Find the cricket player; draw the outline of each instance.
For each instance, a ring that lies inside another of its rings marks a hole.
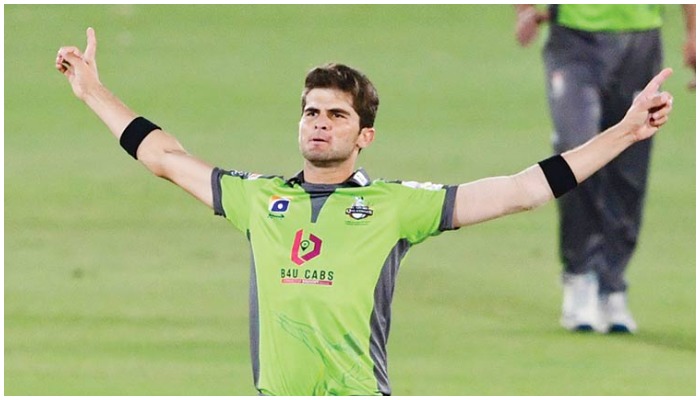
[[[225,218],[248,238],[252,257],[250,287],[250,345],[254,384],[261,395],[390,395],[386,348],[391,322],[391,303],[400,260],[411,247],[445,230],[450,230],[537,207],[569,191],[633,144],[653,136],[668,119],[673,105],[671,94],[657,91],[672,72],[667,68],[651,80],[632,105],[623,119],[617,124],[576,149],[548,158],[514,175],[489,178],[454,186],[426,183],[372,180],[365,170],[355,168],[360,151],[371,146],[376,134],[374,124],[379,102],[375,87],[365,75],[343,64],[326,64],[308,72],[302,94],[298,141],[303,161],[303,170],[290,178],[217,168],[187,152],[170,133],[128,108],[100,82],[96,61],[97,42],[94,30],[88,27],[85,51],[72,46],[59,48],[55,67],[66,77],[74,93],[105,123],[124,149],[154,175],[173,182]]]

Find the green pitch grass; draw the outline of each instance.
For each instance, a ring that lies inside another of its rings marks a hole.
[[[303,74],[316,64],[337,60],[360,68],[374,80],[381,96],[377,141],[359,160],[373,177],[459,183],[493,175],[514,173],[549,155],[551,126],[546,108],[540,51],[545,35],[529,50],[515,46],[512,8],[504,6],[5,6],[5,164],[4,382],[6,395],[253,395],[247,328],[248,246],[243,236],[180,189],[153,177],[120,149],[105,127],[71,93],[65,79],[52,68],[56,51],[63,44],[83,45],[86,26],[96,27],[101,80],[130,106],[174,133],[191,152],[223,168],[292,175],[302,166],[295,146]],[[397,285],[389,350],[389,370],[395,395],[692,395],[696,394],[695,209],[695,95],[684,90],[691,75],[681,62],[683,24],[679,6],[665,6],[666,63],[677,71],[665,87],[675,94],[673,119],[656,139],[643,232],[629,271],[629,301],[641,328],[637,336],[609,336],[565,333],[558,325],[561,298],[555,205],[442,235],[414,248],[404,262]]]

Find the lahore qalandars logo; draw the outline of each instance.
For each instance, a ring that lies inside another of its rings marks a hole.
[[[351,207],[346,209],[345,214],[356,220],[360,220],[372,215],[374,211],[368,206],[366,204],[363,197],[355,197],[355,200]]]
[[[296,233],[291,252],[291,260],[296,264],[300,266],[306,262],[320,255],[322,244],[322,240],[313,234],[309,234],[308,239],[304,237],[303,229],[299,229]]]

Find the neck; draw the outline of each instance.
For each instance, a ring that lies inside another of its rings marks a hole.
[[[309,183],[320,184],[339,184],[347,180],[351,176],[354,171],[354,163],[351,162],[343,163],[339,165],[322,165],[314,164],[306,160],[304,164],[304,180]]]

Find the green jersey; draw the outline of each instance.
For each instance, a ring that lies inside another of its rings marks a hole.
[[[662,24],[662,13],[660,5],[642,4],[562,4],[551,7],[550,13],[554,22],[560,25],[575,29],[593,32],[619,32],[640,31],[660,28]]]
[[[215,169],[212,178],[215,211],[247,235],[252,253],[250,294],[251,354],[255,387],[263,395],[390,395],[386,348],[391,318],[390,307],[399,263],[411,246],[452,227],[456,187],[428,183],[371,181],[362,168],[341,185],[322,185],[305,183],[302,172],[288,180],[278,177]]]

